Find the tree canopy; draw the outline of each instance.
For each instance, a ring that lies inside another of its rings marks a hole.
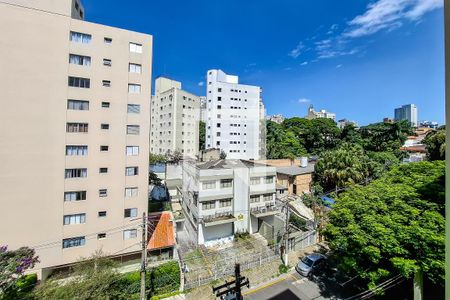
[[[445,160],[445,152],[446,142],[445,144],[446,135],[445,126],[441,126],[437,131],[433,131],[429,132],[423,142],[426,146],[428,153],[428,159],[431,160]]]
[[[380,178],[365,186],[357,186],[339,195],[333,210],[329,215],[329,222],[324,233],[334,254],[338,257],[339,269],[353,277],[357,275],[371,288],[386,279],[396,274],[409,278],[418,270],[422,270],[429,279],[438,284],[443,284],[444,278],[444,255],[445,251],[444,234],[445,223],[444,216],[444,202],[445,190],[444,186],[445,166],[443,161],[414,163],[397,166]]]

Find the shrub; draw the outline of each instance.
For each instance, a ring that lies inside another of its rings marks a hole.
[[[279,273],[282,274],[287,273],[289,270],[289,266],[283,265],[285,264],[280,264],[279,267]]]

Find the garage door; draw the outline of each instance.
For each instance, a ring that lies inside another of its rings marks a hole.
[[[230,224],[224,224],[215,226],[207,227],[204,228],[204,234],[205,242],[231,236],[233,235],[233,223],[228,223]]]

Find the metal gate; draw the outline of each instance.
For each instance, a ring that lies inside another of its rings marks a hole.
[[[264,221],[263,220],[260,224],[258,232],[262,236],[268,241],[273,241],[274,239],[274,230],[273,226],[269,224]]]

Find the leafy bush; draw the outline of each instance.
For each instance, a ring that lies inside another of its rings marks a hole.
[[[150,287],[153,295],[159,295],[173,292],[178,290],[180,286],[180,269],[178,263],[174,261],[170,261],[157,267],[150,271]]]
[[[279,267],[279,273],[282,274],[287,273],[289,270],[289,266],[283,265],[285,264],[280,264]]]

